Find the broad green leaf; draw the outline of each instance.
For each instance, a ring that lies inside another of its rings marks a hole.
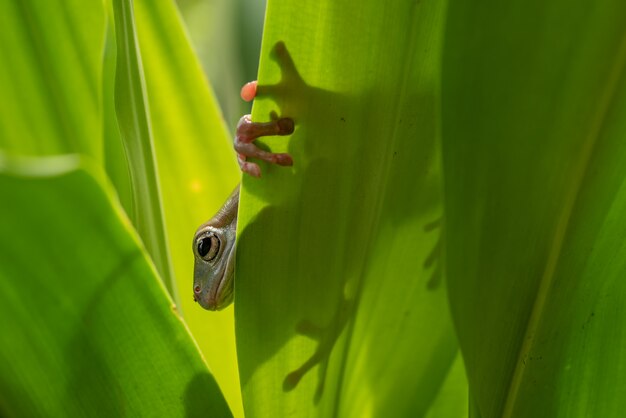
[[[440,260],[441,174],[438,150],[438,71],[444,2],[339,2],[327,1],[305,2],[269,1],[259,70],[259,96],[254,104],[253,119],[267,121],[271,110],[294,119],[297,131],[290,137],[263,140],[275,152],[289,151],[296,161],[292,169],[262,165],[262,179],[244,178],[239,220],[235,302],[239,364],[246,416],[357,416],[424,416],[431,410],[456,357],[457,347],[448,311]],[[452,379],[453,400],[464,403],[465,384]]]
[[[616,0],[589,2],[522,0],[477,2],[450,0],[442,74],[442,125],[445,190],[447,275],[451,305],[473,397],[475,417],[621,417],[626,406],[626,344],[624,303],[626,266],[626,181],[626,3]]]
[[[160,183],[162,187],[168,241],[182,308],[186,321],[193,333],[235,414],[243,416],[236,360],[233,313],[232,308],[220,313],[207,312],[193,302],[192,291],[193,270],[192,239],[197,227],[213,215],[233,189],[240,177],[230,138],[214,98],[188,40],[173,2],[169,0],[149,1],[140,0],[135,2],[139,43],[145,78]]]
[[[6,204],[0,205],[0,215],[5,222],[0,223],[0,316],[3,320],[0,342],[0,416],[151,416],[155,414],[167,416],[229,416],[228,407],[158,277],[154,267],[99,169],[73,155],[25,160],[10,159],[0,153],[0,191]]]

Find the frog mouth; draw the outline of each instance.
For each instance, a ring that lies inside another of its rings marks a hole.
[[[231,304],[234,298],[234,288],[233,284],[234,272],[234,257],[231,257],[229,252],[228,257],[228,261],[224,269],[218,282],[219,283],[214,292],[212,300],[213,304],[212,303],[213,310],[221,310]],[[234,251],[234,246],[230,251],[230,252]]]

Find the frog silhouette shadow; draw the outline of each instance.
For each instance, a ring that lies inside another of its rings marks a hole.
[[[261,240],[268,231],[282,237],[278,247],[268,248],[269,259],[281,260],[281,264],[257,262],[254,270],[262,277],[274,277],[271,288],[252,280],[246,283],[246,292],[236,292],[236,323],[257,323],[252,328],[263,329],[265,337],[252,336],[248,342],[248,332],[238,332],[237,339],[239,347],[255,344],[254,360],[245,355],[240,361],[241,381],[243,388],[259,366],[272,356],[296,334],[312,339],[317,343],[313,354],[299,366],[294,366],[281,383],[284,391],[292,391],[312,368],[319,365],[319,376],[313,401],[318,402],[322,396],[330,357],[336,342],[353,313],[354,301],[343,296],[346,278],[350,276],[350,267],[338,257],[338,252],[344,252],[349,243],[336,241],[323,246],[333,232],[344,228],[345,219],[333,215],[341,211],[332,195],[341,171],[341,161],[336,161],[337,148],[343,148],[341,155],[353,159],[357,151],[337,140],[348,127],[342,110],[349,108],[352,100],[344,95],[308,85],[301,77],[284,43],[280,42],[273,47],[272,57],[280,67],[282,76],[278,83],[270,85],[258,84],[256,102],[271,99],[280,110],[280,115],[294,119],[296,129],[289,141],[289,151],[295,162],[293,171],[261,164],[263,174],[272,180],[245,179],[257,182],[251,191],[263,200],[272,201],[272,205],[265,208],[241,231],[238,240],[238,259],[254,256],[253,249],[248,250],[248,242]],[[328,194],[315,196],[300,192],[313,189],[327,190]],[[309,126],[316,126],[315,141],[306,141]],[[296,183],[297,187],[281,187],[287,183]],[[300,239],[301,231],[308,234],[306,240]],[[301,215],[295,219],[289,215],[295,211]],[[252,311],[238,306],[255,307]],[[309,227],[320,223],[320,228]]]
[[[357,96],[351,96],[308,85],[297,70],[295,64],[284,43],[280,42],[273,47],[272,56],[281,69],[281,79],[277,84],[257,86],[257,100],[271,100],[280,110],[280,116],[294,118],[296,129],[289,141],[289,151],[295,159],[293,171],[261,163],[263,174],[271,173],[267,180],[245,179],[257,183],[249,191],[262,200],[271,202],[239,233],[237,257],[255,260],[254,272],[247,271],[245,292],[236,292],[236,324],[246,324],[246,329],[238,329],[237,342],[239,349],[254,346],[252,355],[240,356],[240,378],[244,388],[259,367],[279,351],[295,334],[315,341],[316,347],[308,358],[298,365],[293,366],[282,382],[282,391],[293,391],[310,371],[317,366],[319,375],[313,400],[316,404],[323,395],[330,359],[339,338],[347,327],[357,308],[364,272],[358,262],[367,251],[367,233],[363,227],[363,219],[350,216],[359,212],[363,203],[356,199],[336,197],[337,190],[350,190],[353,196],[367,195],[373,174],[367,169],[377,161],[358,158],[360,147],[367,146],[367,139],[382,140],[389,133],[372,131],[370,127],[354,123],[351,119],[362,119],[363,115],[354,115],[355,102],[374,101],[378,93],[362,92]],[[424,263],[424,269],[434,268],[428,287],[439,287],[439,243]],[[262,242],[268,233],[282,237],[270,248],[264,248],[268,261],[259,258],[250,242]],[[363,173],[362,178],[341,176],[345,159],[350,159],[356,170]],[[402,209],[406,205],[398,204],[392,222],[400,222],[415,215]],[[249,278],[251,274],[273,278],[271,285]],[[356,133],[364,139],[364,144],[341,140]],[[423,227],[427,231],[440,230],[436,221]],[[393,204],[402,201],[391,196],[389,200]],[[434,198],[423,205],[436,205]],[[318,190],[320,194],[312,195],[309,190]],[[377,115],[369,114],[365,118],[375,119]],[[314,126],[315,136],[308,131]]]

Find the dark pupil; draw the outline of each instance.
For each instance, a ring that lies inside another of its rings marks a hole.
[[[209,252],[211,248],[211,238],[207,237],[201,240],[198,245],[198,252],[201,257],[205,257]]]

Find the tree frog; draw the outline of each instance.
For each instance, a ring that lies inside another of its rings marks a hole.
[[[210,310],[221,310],[228,306],[233,300],[234,259],[235,255],[237,216],[239,197],[239,186],[237,186],[224,204],[213,217],[198,228],[193,238],[194,268],[194,281],[193,285],[194,299],[204,308]],[[243,172],[258,178],[262,173],[257,163],[247,161],[247,158],[256,158],[282,166],[293,166],[292,157],[286,153],[272,153],[259,148],[253,143],[258,137],[278,135],[282,136],[289,135],[294,132],[294,121],[287,117],[278,118],[274,114],[271,121],[262,123],[252,122],[249,115],[244,115],[238,122],[234,143],[239,165]],[[254,81],[242,86],[241,97],[247,101],[252,101],[256,95],[258,82]]]

